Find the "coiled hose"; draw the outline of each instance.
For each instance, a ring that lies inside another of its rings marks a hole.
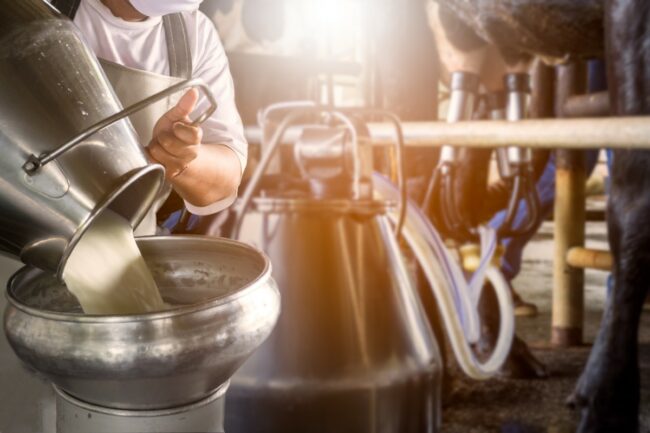
[[[485,380],[495,375],[504,363],[509,353],[514,334],[514,321],[513,304],[509,286],[499,269],[491,264],[497,241],[495,230],[480,228],[482,258],[478,269],[468,283],[462,270],[444,244],[438,233],[416,204],[408,202],[406,219],[402,234],[419,262],[437,301],[442,318],[454,355],[465,374],[474,379]],[[480,318],[478,312],[478,304],[485,281],[489,281],[495,290],[500,314],[500,328],[496,346],[488,359],[484,363],[477,359],[471,347],[480,338]],[[376,173],[373,178],[375,190],[384,200],[396,201],[400,198],[398,188],[387,178]],[[398,216],[396,212],[390,212],[388,216],[393,224],[397,224]]]

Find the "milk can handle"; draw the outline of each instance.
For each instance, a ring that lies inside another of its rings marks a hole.
[[[32,154],[27,160],[22,168],[30,175],[38,171],[41,167],[54,160],[77,145],[101,130],[145,108],[150,105],[163,99],[183,89],[191,87],[197,87],[201,89],[210,103],[210,107],[193,121],[192,125],[195,126],[199,125],[209,118],[217,108],[217,103],[210,89],[202,79],[196,78],[183,81],[132,105],[113,115],[102,120],[86,129],[77,136],[53,151],[44,153],[39,156]]]

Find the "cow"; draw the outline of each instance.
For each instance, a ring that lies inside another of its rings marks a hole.
[[[508,68],[527,62],[534,55],[556,62],[582,58],[604,57],[607,67],[611,114],[617,116],[650,115],[650,1],[641,0],[436,0],[440,8],[438,12],[443,35],[456,52],[467,53],[458,62],[466,67],[475,52],[486,44],[497,47]],[[582,433],[615,432],[637,432],[639,427],[638,415],[640,398],[637,336],[642,306],[650,285],[650,230],[646,230],[650,214],[650,150],[619,150],[614,152],[611,177],[612,182],[607,211],[607,222],[610,247],[614,258],[614,287],[606,306],[601,325],[586,366],[568,402],[582,412],[578,431]],[[472,170],[457,180],[462,184],[471,184]]]

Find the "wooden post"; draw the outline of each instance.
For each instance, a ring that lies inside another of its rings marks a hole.
[[[586,179],[585,156],[583,151],[565,150],[557,150],[556,155],[556,194],[554,212],[554,232],[555,252],[554,259],[552,329],[551,344],[562,348],[582,344],[583,334],[584,300],[584,270],[571,267],[566,261],[567,253],[571,248],[584,246],[585,236],[585,187]],[[556,116],[565,117],[562,108],[569,97],[576,94],[585,93],[586,71],[584,63],[575,63],[556,68]]]

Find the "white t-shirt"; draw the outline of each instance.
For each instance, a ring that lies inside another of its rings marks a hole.
[[[169,68],[167,42],[161,17],[150,17],[144,21],[130,22],[114,16],[109,9],[98,0],[82,0],[73,21],[80,30],[90,47],[98,57],[129,67],[169,76]],[[219,104],[215,113],[202,124],[204,143],[216,143],[225,145],[232,149],[238,156],[243,173],[247,159],[247,145],[241,119],[235,104],[234,87],[225,51],[212,22],[201,11],[183,12],[189,38],[192,58],[193,77],[203,79],[210,88]],[[231,205],[236,198],[236,194],[206,207],[198,207],[186,202],[187,210],[196,215],[208,215],[224,209]],[[207,100],[201,96],[195,112],[201,112],[207,108]]]

